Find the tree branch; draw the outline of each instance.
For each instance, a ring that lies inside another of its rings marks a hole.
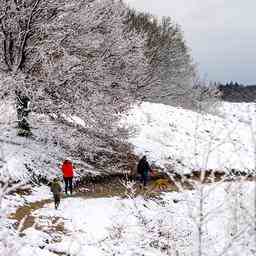
[[[36,13],[36,10],[41,0],[36,0],[36,1],[31,11],[26,27],[26,30],[23,39],[20,44],[19,51],[17,58],[16,69],[15,71],[19,70],[24,59],[24,51],[25,47],[28,37],[29,33],[31,28],[32,18],[34,14],[35,11]]]

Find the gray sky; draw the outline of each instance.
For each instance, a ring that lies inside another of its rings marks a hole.
[[[256,84],[256,0],[162,0],[126,0],[130,6],[159,16],[170,16],[174,18],[176,22],[182,26],[187,43],[191,49],[194,60],[199,65],[199,69],[202,77],[210,80],[223,82],[232,80],[247,84]]]

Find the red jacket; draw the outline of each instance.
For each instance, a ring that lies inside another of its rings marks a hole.
[[[73,177],[74,173],[73,170],[74,172],[73,168],[72,163],[68,161],[69,162],[64,162],[62,166],[62,171],[63,175],[65,178],[72,177]]]

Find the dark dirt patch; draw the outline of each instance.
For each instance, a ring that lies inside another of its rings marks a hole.
[[[47,204],[51,202],[51,200],[47,199],[48,200],[44,200],[33,203],[31,203],[22,207],[18,208],[15,213],[11,214],[9,217],[10,219],[17,220],[16,227],[18,227],[21,221],[25,218],[26,218],[24,222],[22,227],[21,232],[30,227],[32,227],[35,222],[34,221],[35,218],[31,215],[32,212],[39,209],[43,208],[45,204]]]

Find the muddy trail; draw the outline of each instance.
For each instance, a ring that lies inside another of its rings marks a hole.
[[[73,195],[66,196],[63,192],[61,196],[61,201],[67,198],[82,198],[86,200],[89,199],[101,198],[120,197],[126,197],[129,192],[124,184],[124,183],[128,181],[126,176],[122,177],[113,177],[110,179],[105,179],[94,181],[84,184],[79,184],[79,186],[75,187]],[[17,221],[15,225],[17,228],[22,221],[24,221],[22,225],[21,232],[33,226],[35,222],[35,218],[32,213],[39,209],[44,208],[46,204],[54,203],[53,199],[46,199],[32,203],[29,203],[17,209],[16,212],[10,215],[9,218]],[[135,185],[136,195],[142,195],[146,196],[152,192],[154,181],[150,181],[148,187],[145,189],[141,189],[138,181]],[[170,191],[174,188],[170,187],[169,186],[168,191]]]
[[[62,194],[61,200],[65,200],[65,198],[80,198],[87,199],[117,197],[127,197],[131,192],[126,184],[131,181],[135,182],[133,186],[134,190],[134,196],[141,195],[148,198],[158,197],[161,192],[180,192],[186,190],[191,190],[195,189],[196,184],[213,184],[221,181],[225,182],[236,181],[251,181],[255,180],[254,177],[244,173],[237,173],[230,175],[220,172],[207,171],[203,173],[199,172],[194,172],[188,175],[182,176],[176,174],[170,177],[163,174],[155,175],[150,181],[146,188],[141,187],[138,180],[124,175],[113,176],[109,178],[103,178],[96,180],[92,180],[88,182],[82,182],[76,186],[75,193],[71,196],[66,196]],[[48,204],[53,203],[53,199],[48,199],[28,204],[17,209],[16,212],[9,216],[11,219],[16,221],[16,228],[23,220],[21,232],[31,227],[35,224],[35,218],[32,213],[37,210],[43,208]],[[56,225],[56,231],[63,229],[62,225]],[[51,220],[57,223],[58,219]],[[39,226],[38,229],[42,229]]]

